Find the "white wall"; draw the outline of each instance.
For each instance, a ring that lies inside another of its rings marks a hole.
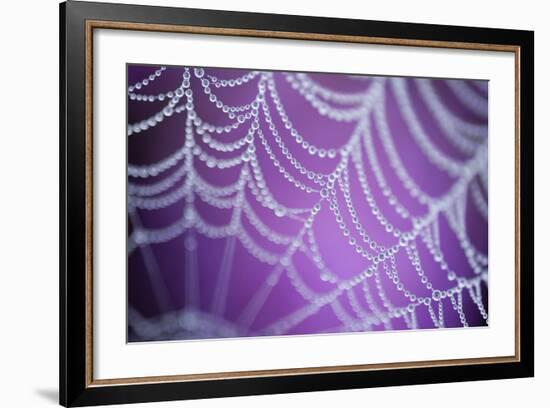
[[[56,406],[57,395],[58,289],[58,104],[58,9],[56,0],[28,0],[21,2],[4,2],[1,7],[0,39],[2,54],[0,66],[0,120],[2,124],[0,135],[0,271],[2,278],[0,286],[0,407],[37,407]],[[528,29],[536,30],[536,68],[537,72],[536,115],[536,205],[537,209],[536,256],[536,379],[527,379],[330,392],[141,405],[151,407],[226,407],[333,406],[344,403],[365,406],[387,405],[393,407],[405,404],[409,407],[520,406],[545,406],[550,382],[550,331],[546,314],[547,289],[550,285],[549,264],[545,258],[545,231],[550,225],[547,209],[550,197],[545,176],[550,170],[546,153],[550,147],[545,99],[550,88],[550,59],[548,49],[550,34],[544,2],[527,0],[521,2],[465,0],[460,2],[424,1],[363,1],[299,2],[295,0],[260,1],[231,0],[156,1],[150,0],[143,3],[178,5],[194,7],[387,20]]]

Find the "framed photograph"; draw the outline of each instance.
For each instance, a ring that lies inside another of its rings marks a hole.
[[[534,33],[524,31],[67,1],[60,6],[60,158],[60,404],[78,406],[522,377],[534,375],[533,270],[534,205],[533,168]]]

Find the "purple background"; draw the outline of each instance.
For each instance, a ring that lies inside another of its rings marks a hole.
[[[231,330],[195,331],[162,323],[163,316],[184,312],[188,300],[185,295],[186,278],[185,239],[186,233],[165,243],[148,245],[146,249],[158,264],[154,271],[157,283],[161,287],[162,299],[156,294],[144,260],[143,248],[135,248],[128,256],[129,341],[235,336],[252,336],[268,334],[264,329],[307,304],[284,272],[249,329],[238,327],[238,319],[249,301],[258,291],[272,267],[261,262],[249,254],[237,239],[224,311],[221,316],[211,316],[210,312],[226,239],[210,239],[196,232],[201,314],[195,315]],[[338,148],[349,138],[355,124],[337,122],[322,116],[286,81],[282,73],[275,72],[277,89],[289,117],[305,139],[325,148]],[[440,196],[452,185],[453,179],[430,163],[413,140],[398,109],[393,92],[387,91],[386,104],[391,133],[403,163],[418,185],[429,195]],[[186,111],[173,115],[146,131],[128,136],[128,164],[143,165],[158,162],[183,145]],[[325,204],[314,223],[315,235],[325,262],[340,277],[351,277],[365,269],[366,260],[355,253],[340,232],[328,208]],[[319,195],[302,193],[280,175],[256,139],[258,160],[270,189],[278,200],[287,206],[304,208],[313,206]],[[417,86],[408,78],[407,85],[416,114],[433,143],[452,158],[467,160],[441,134],[441,130],[418,94]],[[305,334],[351,330],[339,321],[331,307],[327,305],[289,330],[286,334]],[[376,125],[372,125],[372,135],[380,165],[394,193],[413,215],[422,215],[427,210],[408,195],[391,168],[378,136]],[[455,235],[441,217],[441,240],[446,261],[461,277],[474,277]],[[267,98],[271,113],[283,139],[295,157],[313,170],[327,172],[333,169],[339,159],[316,159],[294,143],[282,125],[271,99]],[[180,201],[162,210],[137,210],[143,226],[152,229],[167,226],[181,218],[186,202]],[[454,114],[472,123],[487,124],[487,119],[463,105],[443,81],[433,80],[433,84],[440,98]],[[486,222],[476,210],[470,193],[467,206],[467,228],[470,239],[482,253],[487,254],[488,231]],[[192,77],[195,109],[201,118],[211,123],[224,125],[232,122],[205,97],[199,80]],[[338,74],[311,74],[311,78],[323,86],[341,92],[357,92],[369,88],[371,81],[354,79]],[[375,240],[386,245],[394,243],[397,239],[385,232],[372,216],[362,195],[356,194],[353,200],[361,221]],[[238,105],[250,102],[257,95],[257,78],[236,88],[211,88],[225,104]],[[301,252],[292,259],[305,284],[319,293],[327,293],[334,285],[319,279],[319,272]],[[152,95],[176,89],[181,83],[184,67],[168,67],[161,76],[136,93]],[[277,217],[247,194],[256,214],[276,232],[292,235],[298,232],[300,225],[292,219]],[[398,271],[404,284],[420,296],[429,296],[406,257],[405,250],[396,254]],[[196,160],[195,169],[211,184],[223,186],[238,180],[240,166],[226,170],[210,169]],[[161,111],[167,102],[147,102],[128,99],[128,124],[136,123]],[[410,221],[401,219],[387,204],[374,178],[371,167],[364,169],[374,195],[384,215],[396,226],[405,230],[410,229]],[[417,245],[426,273],[436,288],[447,289],[454,285],[432,260],[418,238]],[[214,209],[196,197],[195,206],[202,217],[212,224],[223,225],[229,221],[231,210]],[[128,65],[128,86],[134,84],[154,73],[160,66]],[[464,311],[470,326],[486,325],[470,297],[464,293]],[[408,302],[382,274],[382,284],[394,306],[406,306]],[[282,247],[262,238],[246,221],[242,221],[246,230],[263,247],[275,253],[282,253]],[[445,327],[462,327],[457,314],[447,298],[445,304]],[[239,77],[247,71],[205,68],[206,73],[227,79]],[[418,328],[435,328],[425,308],[417,308]],[[142,185],[162,179],[175,171],[176,166],[159,176],[146,179],[129,177],[129,182]],[[244,136],[247,127],[219,136],[219,140],[229,142]],[[487,96],[487,83],[481,81],[475,86],[467,80],[469,88],[483,97]],[[262,128],[276,155],[282,156],[264,122]],[[341,305],[350,316],[356,316],[346,296],[341,296]],[[351,189],[360,192],[355,171],[350,164]],[[404,319],[392,319],[392,329],[407,329]],[[356,295],[365,311],[369,309],[361,290],[356,288]],[[137,322],[149,322],[149,331],[136,332]],[[222,158],[236,155],[208,150],[209,154]],[[294,175],[299,175],[283,157],[280,162]],[[484,305],[487,310],[487,287],[482,283]],[[129,244],[135,227],[129,217]],[[385,330],[384,325],[374,325],[371,330]],[[344,213],[345,205],[342,198],[339,205]],[[376,298],[379,307],[383,309],[380,299]]]

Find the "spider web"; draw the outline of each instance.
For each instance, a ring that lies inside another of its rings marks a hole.
[[[129,72],[153,72],[128,86],[128,218],[129,338],[133,341],[404,329],[462,327],[488,325],[487,188],[487,83],[481,81],[443,80],[182,67],[129,67]]]

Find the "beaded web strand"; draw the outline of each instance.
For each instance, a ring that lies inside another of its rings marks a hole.
[[[487,187],[487,82],[481,81],[429,79],[181,67],[139,67],[153,73],[128,86],[128,220],[129,340],[136,341],[385,330],[480,326],[488,324]],[[244,103],[232,102],[247,97]]]

